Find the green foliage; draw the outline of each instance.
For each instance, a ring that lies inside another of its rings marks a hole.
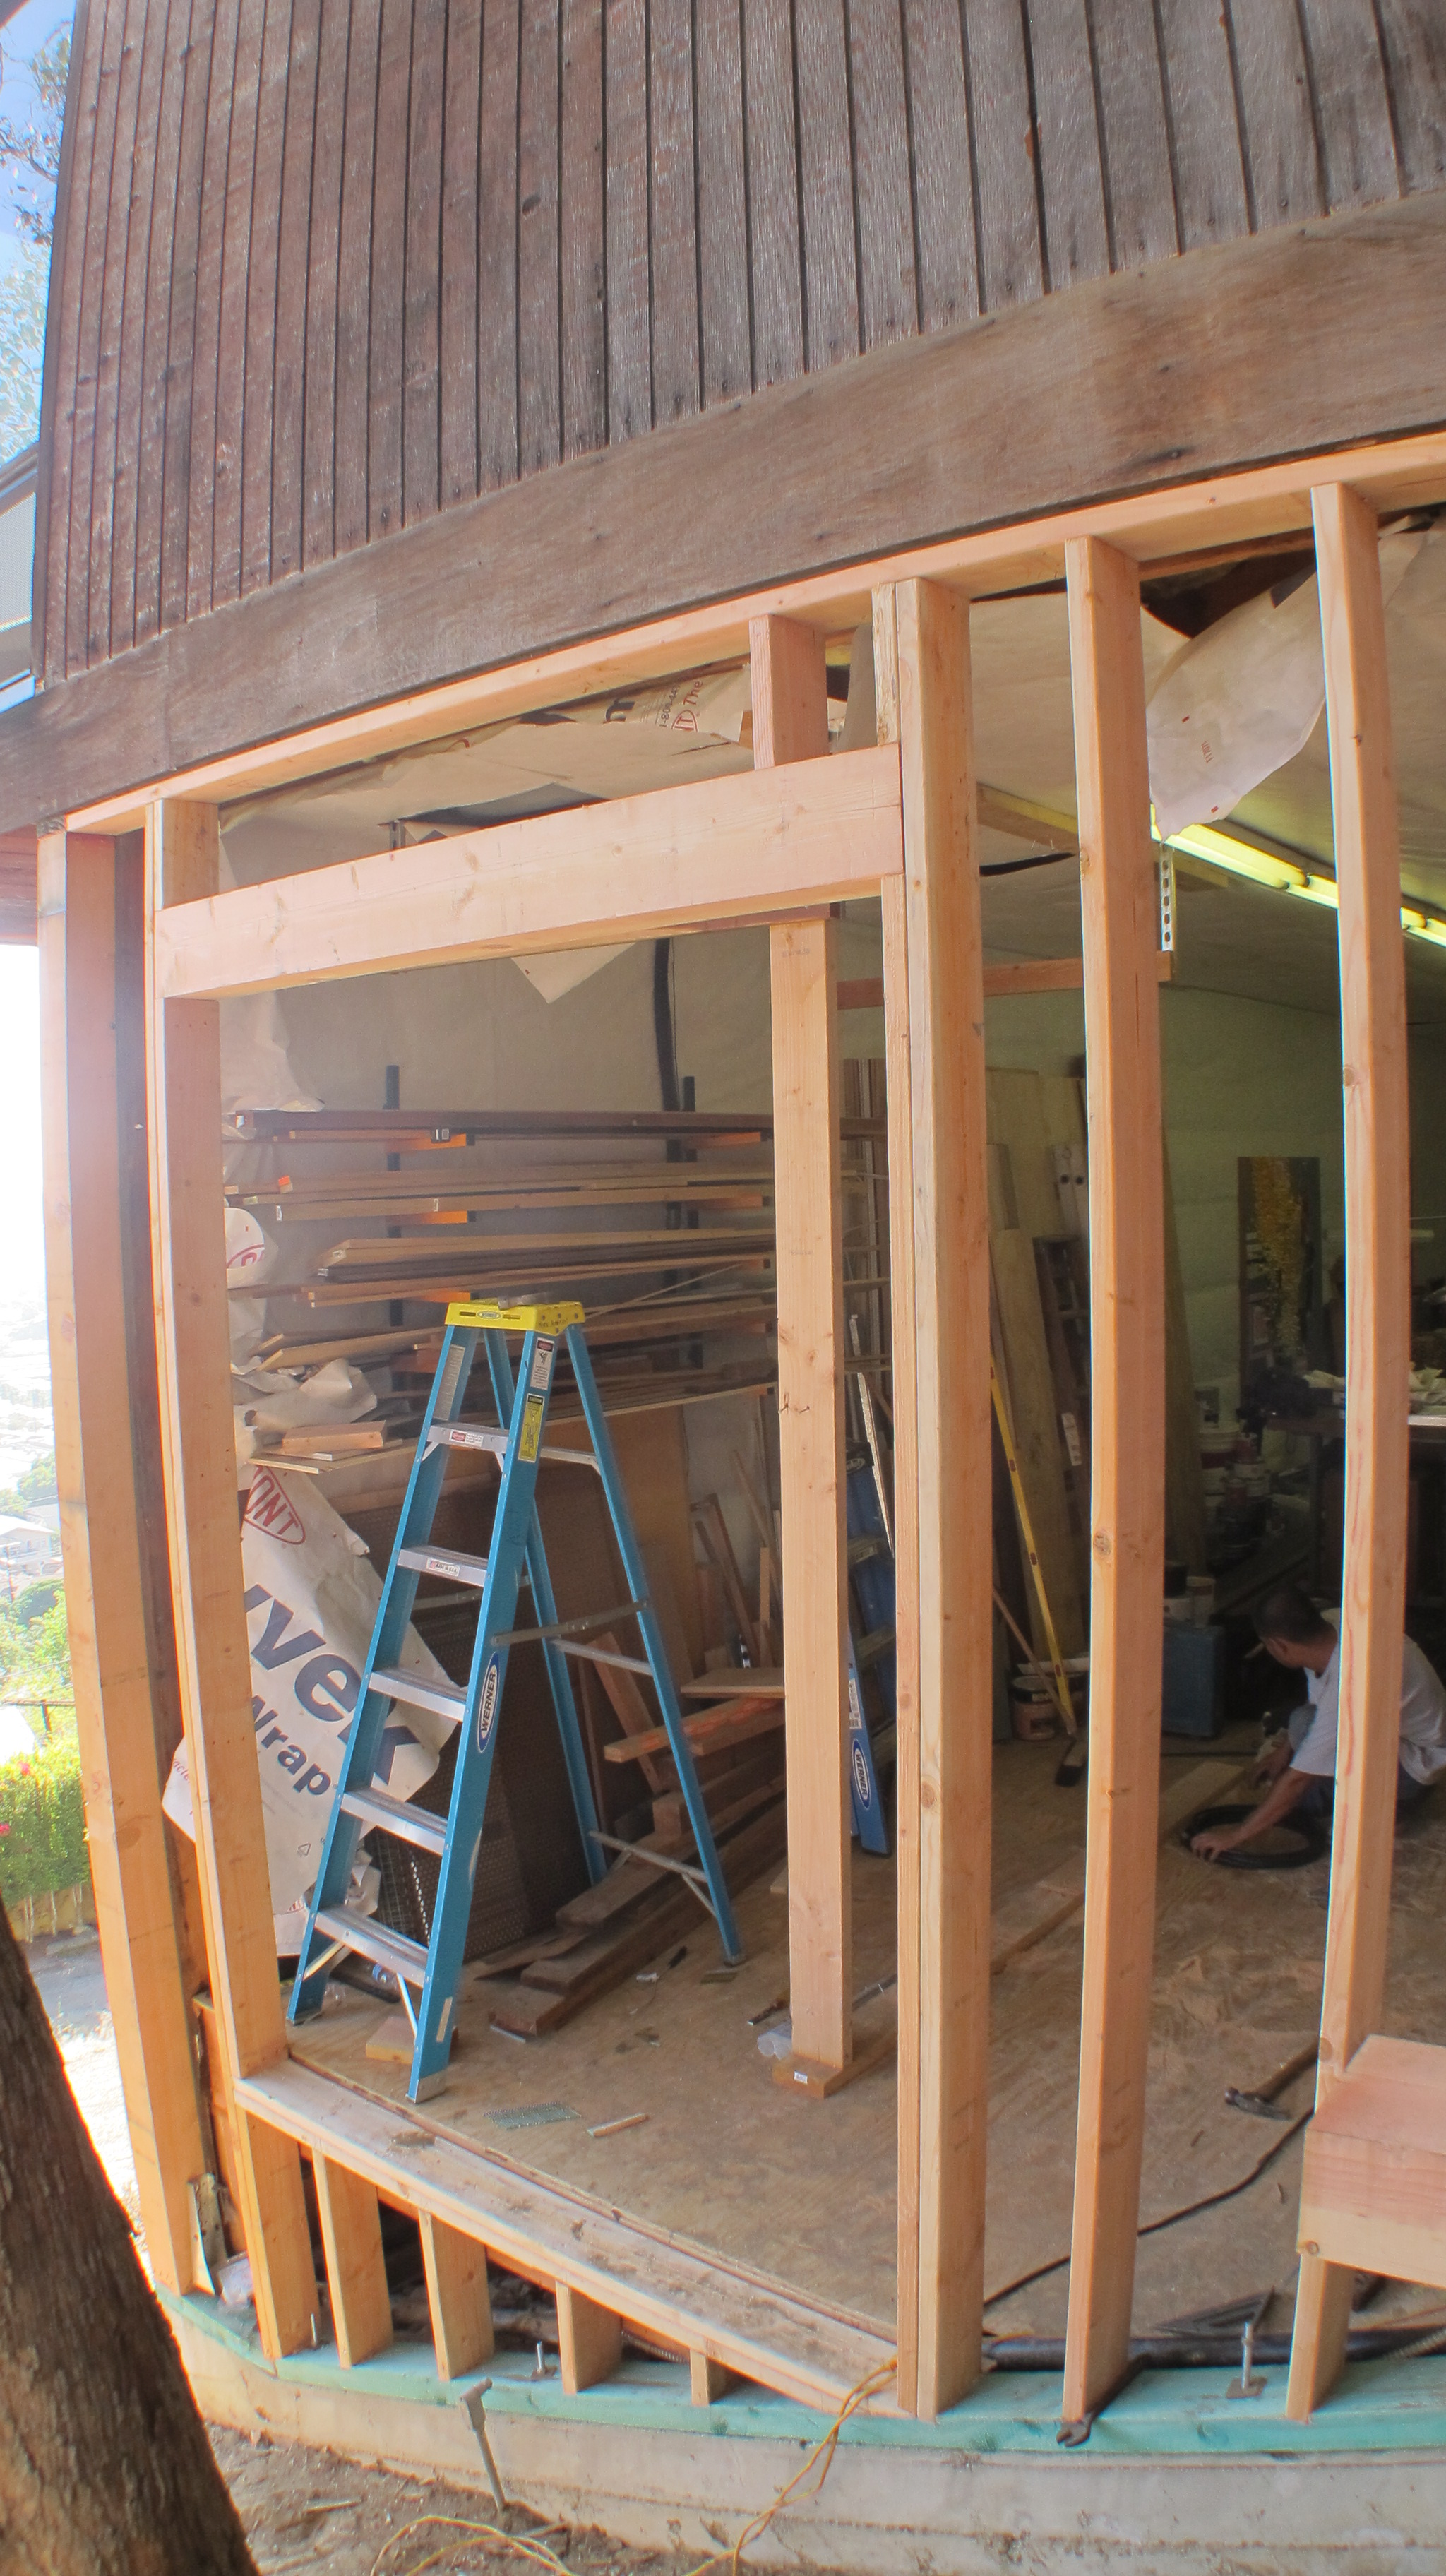
[[[9,174],[16,201],[16,223],[31,242],[48,252],[52,237],[70,49],[70,32],[61,28],[23,62],[36,95],[35,110],[20,126],[0,115],[0,169]]]
[[[55,1455],[53,1450],[44,1455],[22,1473],[15,1488],[28,1508],[58,1501],[58,1487]]]
[[[16,1597],[13,1606],[15,1618],[28,1628],[54,1607],[63,1594],[59,1577],[46,1577],[27,1584]]]
[[[21,454],[37,438],[38,430],[49,264],[49,248],[29,241],[21,244],[13,264],[0,281],[0,463]]]
[[[38,1742],[34,1754],[0,1766],[0,1897],[7,1906],[86,1883],[89,1873],[78,1746],[73,1734]]]
[[[0,1698],[12,1701],[68,1702],[74,1697],[64,1597],[62,1593],[38,1616],[24,1616],[20,1600],[13,1605],[0,1601]],[[48,1587],[36,1585],[26,1591],[39,1591]]]
[[[55,1457],[52,1449],[23,1472],[13,1487],[0,1489],[0,1515],[23,1519],[29,1518],[37,1506],[59,1500]]]

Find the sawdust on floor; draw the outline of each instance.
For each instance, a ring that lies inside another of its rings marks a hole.
[[[525,2044],[488,2029],[484,1982],[472,1987],[461,2015],[463,2042],[447,2092],[422,2114],[455,2136],[888,2327],[894,2307],[895,2076],[887,2063],[823,2104],[799,2099],[773,2085],[748,2020],[787,1987],[787,1906],[760,1881],[738,1905],[749,1958],[737,1977],[716,1983],[717,1946],[703,1923],[676,1967],[662,1953],[646,1983],[632,1979],[556,2032]],[[1325,1933],[1326,1865],[1261,1874],[1211,1869],[1174,1843],[1162,1848],[1142,2212],[1145,2225],[1262,2172],[1226,2202],[1141,2239],[1135,2313],[1140,2328],[1275,2286],[1274,2325],[1289,2321],[1301,2139],[1226,2106],[1226,2087],[1253,2090],[1315,2033]],[[1077,1916],[993,1980],[986,2288],[993,2293],[1069,2249],[1081,1984],[1082,1924]],[[1446,2041],[1438,1927],[1446,1912],[1446,1796],[1413,1819],[1398,1841],[1388,2028]],[[1054,1787],[1058,1748],[1010,1744],[995,1751],[995,1902],[1048,1873],[1084,1838],[1085,1792]],[[298,2054],[391,2101],[405,2100],[405,2072],[364,2056],[379,2010],[358,1997],[297,2036]],[[854,1853],[855,1989],[893,1969],[893,1865]],[[1063,2268],[990,2307],[993,2327],[1053,2335],[1063,2331],[1069,2273]],[[600,2140],[589,2129],[641,2109],[646,2123]],[[517,2112],[548,2106],[567,2114],[534,2127],[505,2126]],[[1291,2117],[1310,2106],[1308,2074],[1283,2097]],[[1167,1768],[1230,1748],[1167,1749]]]

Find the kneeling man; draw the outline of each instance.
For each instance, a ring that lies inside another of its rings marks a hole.
[[[1287,1585],[1268,1596],[1255,1615],[1255,1625],[1267,1652],[1283,1667],[1306,1671],[1307,1704],[1292,1713],[1288,1736],[1265,1756],[1256,1778],[1270,1783],[1269,1793],[1236,1828],[1204,1830],[1192,1839],[1192,1849],[1210,1860],[1245,1844],[1295,1815],[1317,1822],[1328,1822],[1332,1809],[1337,1756],[1339,1669],[1339,1611],[1331,1619],[1319,1612],[1301,1588]],[[1426,1657],[1410,1638],[1404,1638],[1396,1803],[1397,1817],[1416,1805],[1446,1768],[1446,1689]]]

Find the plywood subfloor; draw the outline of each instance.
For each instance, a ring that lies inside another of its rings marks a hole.
[[[448,2130],[698,2243],[888,2326],[894,2311],[895,2077],[886,2063],[825,2104],[800,2099],[774,2086],[747,2021],[786,1989],[786,1904],[763,1881],[738,1906],[749,1961],[729,1982],[704,1983],[720,1954],[703,1918],[674,1969],[660,1956],[655,1984],[630,1981],[557,2032],[523,2043],[488,2029],[484,1983],[466,1991],[450,2088],[423,2113]],[[1326,1867],[1257,1875],[1213,1870],[1171,1845],[1162,1850],[1143,2209],[1146,2222],[1244,2180],[1280,2132],[1225,2105],[1226,2086],[1251,2089],[1314,2033],[1325,1932]],[[992,2293],[1068,2249],[1080,1989],[1080,1925],[1077,1918],[993,1980],[987,2282]],[[1139,2328],[1276,2285],[1283,2294],[1271,2324],[1288,2320],[1301,2149],[1295,2138],[1255,2182],[1222,2205],[1141,2241],[1135,2313]],[[1398,1838],[1388,2028],[1405,2035],[1446,2042],[1446,1991],[1439,1970],[1439,1926],[1446,1917],[1446,1792]],[[1047,1872],[1084,1837],[1085,1793],[1054,1788],[1055,1751],[1010,1744],[995,1754],[995,1902]],[[297,2054],[385,2099],[404,2099],[404,2071],[364,2056],[381,2011],[358,1996],[298,2035]],[[893,1866],[854,1854],[855,1990],[893,1970]],[[1062,2332],[1069,2275],[1062,2269],[993,2306],[989,2322],[1007,2331]],[[536,2128],[503,2125],[509,2111],[559,2104],[572,2116]],[[589,2128],[640,2110],[647,2125],[597,2140]],[[1312,2098],[1307,2076],[1285,2098],[1294,2113]]]

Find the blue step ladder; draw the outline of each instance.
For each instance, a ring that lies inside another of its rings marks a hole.
[[[896,1726],[896,1588],[894,1562],[875,1459],[867,1452],[849,1451],[846,1463],[845,1498],[850,1597],[847,1644],[850,1783],[853,1829],[863,1849],[884,1856],[890,1849],[888,1827],[878,1776],[884,1736]],[[889,1725],[876,1741],[870,1730],[863,1700],[862,1675],[871,1668],[876,1674]],[[854,1600],[864,1623],[862,1633],[855,1634]]]
[[[596,1659],[586,1631],[636,1620],[644,1657],[605,1657],[653,1680],[699,1858],[695,1867],[669,1859],[714,1917],[727,1961],[744,1955],[584,1334],[584,1309],[575,1303],[514,1307],[464,1301],[448,1306],[443,1341],[363,1672],[292,1990],[288,2019],[295,2024],[319,2013],[331,1962],[354,1952],[395,1976],[415,2037],[408,2098],[426,2100],[444,2085],[509,1652],[514,1644],[535,1639],[543,1646],[584,1853],[594,1883],[606,1874],[605,1850],[632,1850],[599,1831],[567,1659]],[[534,1500],[542,1456],[600,1473],[630,1599],[580,1620],[559,1621]],[[346,1906],[359,1839],[370,1828],[381,1828],[435,1855],[441,1868],[426,1947]],[[448,1814],[433,1814],[396,1799],[375,1784],[384,1730],[393,1700],[457,1719],[461,1731]],[[400,1666],[420,1575],[439,1575],[480,1592],[480,1613],[466,1685],[433,1681]],[[429,1543],[452,1449],[484,1449],[500,1457],[501,1475],[491,1543],[485,1559]],[[593,1449],[542,1448],[559,1348],[570,1361]],[[484,1343],[498,1417],[496,1427],[460,1417],[480,1339]],[[527,1581],[537,1624],[515,1626],[519,1589]],[[520,1371],[514,1384],[507,1335],[522,1335]]]

